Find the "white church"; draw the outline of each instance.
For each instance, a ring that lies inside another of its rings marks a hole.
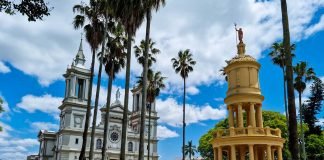
[[[28,156],[28,159],[51,160],[78,160],[82,143],[82,136],[84,127],[87,103],[87,95],[89,87],[90,70],[85,67],[85,58],[82,47],[82,39],[76,56],[71,66],[67,68],[66,73],[63,75],[66,81],[65,94],[64,100],[58,108],[60,111],[60,123],[58,131],[53,131],[41,130],[38,135],[38,139],[40,143],[39,150],[39,154],[34,156]],[[132,111],[128,111],[128,119],[126,153],[126,160],[134,160],[138,158],[139,142],[141,99],[141,88],[136,87],[132,90],[133,100]],[[123,112],[124,108],[119,99],[118,93],[116,93],[116,99],[111,105],[108,132],[108,160],[118,160],[120,156],[121,140],[122,124]],[[155,108],[155,104],[152,105],[151,122],[151,126],[148,126],[148,112],[146,116],[145,154],[145,158],[148,154],[147,152],[148,134],[148,127],[151,127],[150,150],[150,159],[154,160],[158,160],[159,158],[157,147],[158,146],[157,131],[157,124],[158,116]],[[106,111],[105,106],[102,106],[101,110],[101,121],[96,127],[94,150],[94,160],[101,160],[101,150],[103,143],[104,124]],[[89,128],[86,152],[86,157],[89,157],[91,128]]]

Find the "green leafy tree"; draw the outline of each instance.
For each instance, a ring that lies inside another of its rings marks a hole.
[[[28,21],[31,21],[42,20],[44,16],[46,16],[50,15],[50,10],[53,8],[49,8],[47,3],[43,0],[21,0],[20,3],[14,3],[17,1],[11,0],[0,0],[0,12],[4,12],[4,13],[12,15],[16,13],[17,12],[21,13],[24,17],[25,15],[28,17]]]
[[[137,29],[139,28],[143,21],[144,17],[143,5],[140,1],[126,0],[111,0],[112,2],[117,4],[115,8],[116,12],[114,13],[121,22],[122,23],[127,34],[127,59],[126,66],[125,87],[124,108],[129,108],[128,107],[129,94],[130,72],[131,55],[132,41],[133,37],[136,33]],[[120,158],[121,160],[125,160],[126,144],[127,122],[128,124],[128,110],[124,109],[123,114],[122,135],[121,141]]]
[[[176,58],[172,58],[171,60],[173,64],[173,68],[174,68],[176,73],[179,73],[183,80],[183,139],[182,152],[183,160],[185,159],[184,147],[185,145],[185,129],[186,125],[185,120],[185,115],[186,91],[186,79],[188,76],[189,72],[192,72],[193,70],[193,66],[197,63],[193,59],[189,49],[187,49],[184,51],[180,50],[178,53],[178,57]]]
[[[311,134],[321,135],[321,126],[316,125],[315,123],[319,121],[318,120],[316,116],[320,112],[324,98],[324,85],[321,80],[322,79],[316,78],[315,78],[313,82],[310,91],[311,89],[311,94],[304,108],[303,109],[303,116],[304,122],[308,124],[309,130],[309,131],[304,134],[307,136]]]
[[[90,46],[91,47],[92,55],[90,70],[90,76],[88,94],[87,108],[84,128],[82,144],[81,150],[79,158],[80,160],[84,160],[85,158],[85,152],[87,140],[89,125],[90,114],[91,110],[91,106],[92,90],[94,70],[96,52],[99,46],[102,42],[105,37],[102,36],[104,31],[104,23],[101,19],[102,13],[102,5],[100,1],[92,0],[90,0],[90,1],[89,5],[75,5],[73,8],[73,12],[75,12],[79,13],[79,14],[75,16],[73,23],[75,29],[81,28],[83,27],[85,34],[86,39]],[[93,139],[92,142],[92,148],[90,149],[93,149]],[[85,26],[85,23],[89,23],[87,24]],[[92,152],[90,155],[92,156]]]
[[[2,107],[3,103],[3,101],[0,96],[0,113],[3,112],[4,112],[3,105]],[[2,131],[2,127],[0,125],[0,131]]]
[[[306,151],[308,159],[313,160],[323,160],[324,158],[324,133],[322,130],[322,133],[320,135],[312,134],[307,137],[306,138]]]
[[[215,126],[215,127],[210,130],[200,138],[199,143],[198,150],[201,156],[206,159],[211,160],[213,160],[214,156],[211,140],[213,139],[213,131],[217,130],[218,129],[226,129],[230,126],[228,124],[228,120],[226,117],[226,119],[219,121]],[[262,114],[263,114],[264,126],[268,126],[271,128],[279,128],[282,132],[282,138],[286,139],[287,143],[288,138],[287,132],[288,128],[287,128],[285,116],[281,114],[278,112],[267,111],[263,111]],[[283,155],[284,159],[287,159],[290,155],[287,144],[286,142],[283,149]],[[246,118],[244,118],[244,123],[246,123]],[[246,115],[244,112],[244,117],[246,117]]]
[[[290,38],[289,23],[287,7],[287,1],[285,0],[281,0],[282,25],[283,27],[283,44],[285,56],[286,71],[287,89],[288,102],[289,128],[289,149],[292,154],[292,159],[297,160],[299,155],[298,142],[297,127],[295,98],[294,92],[293,71],[292,60],[291,47]]]
[[[150,42],[149,44],[150,38],[150,34],[151,16],[151,12],[154,8],[157,12],[161,5],[165,5],[165,0],[142,0],[143,10],[145,14],[146,18],[146,27],[145,44],[145,48],[143,56],[144,56],[143,76],[142,103],[141,107],[142,106],[146,106],[147,86],[148,64],[148,56],[149,48]],[[139,154],[139,159],[142,160],[144,159],[144,147],[145,139],[144,141],[145,123],[145,116],[146,110],[145,112],[146,107],[142,107],[141,110],[141,116],[140,135]]]
[[[195,145],[192,144],[192,140],[187,142],[189,143],[186,145],[185,144],[184,151],[185,149],[185,154],[186,156],[189,155],[189,160],[193,159],[191,157],[195,155],[196,152],[197,154],[197,149]]]
[[[314,68],[308,68],[307,63],[302,61],[302,62],[295,64],[297,65],[293,68],[296,75],[295,80],[294,87],[298,93],[299,95],[299,109],[301,134],[300,136],[301,138],[301,143],[302,151],[300,157],[303,156],[303,159],[306,160],[305,153],[305,146],[304,133],[302,125],[303,121],[303,116],[302,118],[303,112],[302,114],[303,108],[302,102],[301,100],[302,94],[306,87],[306,83],[315,78],[315,73],[313,69]]]
[[[271,49],[272,50],[269,54],[269,55],[272,59],[273,64],[274,64],[280,67],[282,70],[284,82],[284,100],[285,110],[286,120],[287,126],[289,126],[288,117],[287,98],[286,87],[286,78],[285,74],[286,70],[285,53],[284,50],[283,43],[276,43],[278,42],[272,44]],[[295,44],[291,45],[291,49],[292,51],[295,50]],[[294,57],[294,55],[291,56]]]

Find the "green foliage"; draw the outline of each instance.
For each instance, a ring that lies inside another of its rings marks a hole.
[[[287,144],[288,138],[287,134],[288,130],[286,123],[286,119],[284,115],[283,115],[278,112],[266,111],[261,112],[263,113],[264,126],[268,126],[271,128],[279,128],[282,132],[282,137],[287,140],[286,141],[286,142],[283,149],[283,156],[284,158],[289,156],[288,146]],[[212,147],[211,142],[213,138],[213,134],[212,136],[213,131],[217,130],[218,129],[224,129],[228,128],[228,122],[227,117],[226,119],[219,121],[215,126],[215,127],[210,130],[200,138],[199,142],[198,151],[199,151],[201,156],[206,159],[208,160],[212,160],[214,156]]]
[[[312,134],[307,137],[306,138],[306,151],[308,159],[315,160],[323,160],[324,158],[324,134],[322,131],[321,135]]]
[[[313,134],[321,135],[321,127],[314,124],[319,120],[317,120],[316,115],[320,112],[322,104],[322,102],[324,99],[324,85],[320,79],[318,78],[316,78],[313,82],[312,86],[311,87],[311,95],[307,101],[306,105],[303,108],[303,117],[305,124],[306,122],[309,128],[309,131],[304,134],[308,135]]]
[[[12,15],[16,13],[17,12],[21,13],[24,17],[25,14],[28,18],[28,21],[31,21],[42,20],[44,16],[46,16],[50,15],[49,11],[50,13],[51,8],[48,8],[48,3],[44,2],[44,0],[21,0],[20,3],[13,3],[16,1],[12,0],[0,0],[0,12],[3,12],[7,14]]]

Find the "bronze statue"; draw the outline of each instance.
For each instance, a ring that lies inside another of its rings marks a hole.
[[[238,33],[239,43],[243,43],[243,32],[242,28],[237,29],[236,27],[236,23],[235,25],[235,29]]]

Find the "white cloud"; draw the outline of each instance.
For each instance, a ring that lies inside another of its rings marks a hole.
[[[0,61],[0,73],[9,73],[11,71],[9,67],[4,64],[4,63]]]
[[[219,71],[225,65],[225,61],[234,56],[236,52],[235,39],[235,33],[233,23],[236,22],[243,27],[244,35],[244,41],[247,46],[247,53],[257,58],[261,58],[261,52],[270,47],[273,42],[281,39],[282,35],[282,30],[280,4],[280,0],[257,2],[253,0],[245,1],[227,0],[229,1],[211,0],[206,0],[203,4],[196,1],[178,0],[168,2],[165,8],[161,8],[153,17],[151,31],[153,40],[157,41],[157,47],[161,50],[161,54],[157,56],[160,61],[157,61],[156,69],[161,70],[168,77],[167,82],[173,85],[167,89],[178,89],[182,84],[182,80],[179,75],[175,74],[170,61],[171,58],[176,56],[179,50],[188,48],[193,52],[193,57],[197,62],[192,73],[189,74],[188,81],[188,86],[195,86],[203,84],[208,84],[216,82],[222,82],[224,79]],[[320,8],[324,6],[324,2],[316,0],[303,1],[295,0],[289,0],[288,2],[291,33],[293,42],[301,39],[305,30],[309,25],[315,12]],[[136,38],[137,44],[144,36],[145,26],[142,26],[138,33]],[[141,72],[141,67],[134,67],[133,72]],[[135,61],[133,66],[137,66]],[[167,19],[164,17],[172,17]]]
[[[36,153],[33,153],[29,152],[29,149],[33,147],[35,147],[40,144],[39,143],[37,140],[38,139],[24,138],[16,138],[11,136],[12,134],[15,130],[9,126],[0,122],[0,125],[3,126],[3,132],[1,132],[0,137],[0,155],[1,159],[5,160],[20,159],[26,159],[27,155],[34,154]]]
[[[190,104],[186,104],[186,123],[188,124],[195,123],[199,123],[200,121],[209,120],[216,120],[220,119],[225,118],[227,112],[225,108],[222,106],[218,108],[213,108],[212,106],[208,105],[198,106]],[[158,122],[167,124],[171,126],[181,126],[182,124],[182,105],[178,103],[175,99],[171,98],[167,98],[166,100],[157,99],[156,104],[158,114],[160,118]]]
[[[39,132],[37,131],[41,130],[56,131],[59,127],[59,125],[57,124],[52,123],[48,122],[32,122],[31,125],[32,130],[36,132]]]
[[[225,100],[224,99],[223,97],[222,97],[218,97],[213,99],[218,102]]]
[[[317,23],[313,25],[308,28],[307,29],[305,32],[305,37],[308,37],[312,35],[317,32],[324,30],[324,15],[322,15],[318,23]]]
[[[21,102],[18,103],[17,106],[20,109],[22,109],[30,113],[34,113],[35,111],[39,111],[53,115],[54,117],[58,115],[59,111],[58,107],[61,105],[63,97],[53,97],[52,95],[46,94],[45,95],[39,96],[29,95],[23,96]]]
[[[176,134],[176,132],[171,130],[164,126],[158,125],[157,128],[157,135],[158,139],[163,140],[169,138],[174,138],[179,136],[177,132]]]
[[[219,69],[226,64],[224,60],[229,59],[235,55],[235,32],[233,26],[233,22],[237,22],[244,29],[244,41],[247,46],[247,52],[258,59],[261,55],[261,52],[266,49],[275,41],[281,39],[282,35],[281,25],[280,0],[266,1],[259,1],[251,0],[245,1],[229,0],[225,1],[219,0],[205,0],[203,4],[193,0],[178,0],[176,1],[169,1],[166,7],[160,9],[159,12],[153,15],[152,24],[152,37],[157,43],[157,47],[161,50],[161,54],[156,57],[159,59],[155,68],[162,71],[163,74],[168,77],[167,82],[175,86],[182,84],[181,78],[175,74],[172,68],[170,59],[176,56],[180,49],[190,48],[197,63],[192,73],[188,76],[188,86],[194,86],[222,81],[224,77],[220,76]],[[72,5],[78,2],[58,0],[50,3],[54,8],[50,16],[45,18],[45,20],[34,23],[27,22],[26,17],[18,16],[9,16],[1,13],[0,18],[7,23],[0,26],[0,47],[2,50],[0,56],[0,61],[5,61],[9,63],[14,67],[29,75],[36,76],[41,84],[46,86],[56,80],[62,79],[61,75],[72,61],[79,43],[79,31],[74,31],[71,23],[73,18]],[[321,21],[316,25],[310,24],[315,13],[318,9],[324,6],[324,1],[318,0],[309,0],[305,1],[295,0],[288,0],[288,7],[292,40],[295,41],[301,40],[305,35],[316,33],[323,22]],[[132,74],[137,75],[143,71],[137,63],[132,53]],[[136,36],[136,45],[144,38],[145,27],[144,23]],[[88,67],[90,60],[90,51],[88,45],[84,45]],[[120,72],[117,77],[124,77],[124,72]]]
[[[191,87],[187,87],[186,92],[190,95],[195,95],[199,93],[200,92],[198,88],[194,86],[189,86]]]
[[[321,118],[317,120],[319,121],[314,124],[320,126],[324,127],[324,118]]]

